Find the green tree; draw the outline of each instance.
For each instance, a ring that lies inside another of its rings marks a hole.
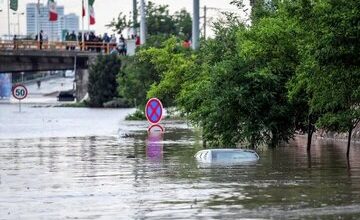
[[[150,88],[152,84],[159,81],[159,74],[154,67],[154,65],[145,58],[142,51],[140,51],[131,57],[123,57],[123,66],[117,78],[118,85],[118,93],[120,97],[124,97],[126,99],[135,106],[144,107],[146,103],[147,92]]]
[[[115,55],[101,55],[97,57],[97,58],[95,63],[90,67],[89,74],[89,78],[88,91],[90,99],[89,105],[92,107],[102,107],[105,102],[109,101],[118,96],[117,91],[117,86],[116,77],[120,70],[121,66],[121,61],[119,57]]]
[[[244,109],[248,111],[243,112],[244,115],[249,115],[245,124],[250,126],[255,127],[256,135],[255,139],[264,141],[271,146],[276,146],[282,141],[288,141],[292,136],[294,132],[294,109],[287,97],[287,84],[289,80],[294,74],[299,61],[298,56],[296,38],[299,31],[296,25],[296,22],[291,19],[281,16],[264,17],[250,29],[238,33],[238,48],[239,54],[249,68],[245,74],[245,79],[242,90],[239,94],[241,103],[245,104]]]
[[[293,74],[298,61],[296,44],[293,40],[297,30],[293,25],[293,21],[280,18],[264,18],[255,26],[248,30],[233,17],[228,17],[227,21],[215,24],[217,34],[215,39],[204,42],[198,54],[192,58],[182,51],[178,50],[175,43],[171,42],[164,49],[151,49],[146,52],[152,54],[152,62],[161,75],[160,82],[152,87],[149,93],[175,100],[176,104],[188,115],[189,119],[203,128],[204,138],[213,145],[230,146],[246,141],[252,148],[261,143],[266,143],[275,147],[280,141],[286,141],[291,138],[294,130],[293,124],[294,116],[292,105],[288,102],[286,84]]]
[[[173,106],[177,95],[180,91],[183,83],[194,62],[194,56],[191,55],[190,50],[183,48],[180,41],[174,37],[169,39],[163,43],[163,47],[159,48],[151,48],[144,50],[142,54],[144,58],[148,59],[150,63],[152,63],[159,74],[160,79],[158,82],[154,82],[151,87],[147,94],[148,98],[152,97],[156,97],[160,98],[165,106]]]
[[[358,54],[360,42],[357,40],[359,33],[359,23],[357,22],[360,18],[360,2],[355,0],[345,1],[333,0],[335,1],[325,0],[313,2],[303,0],[302,2],[306,2],[307,13],[301,13],[303,16],[298,16],[304,30],[308,33],[301,45],[300,52],[302,61],[298,71],[297,82],[304,85],[305,90],[309,96],[309,110],[312,114],[315,112],[319,114],[318,126],[327,130],[339,132],[348,132],[348,136],[347,157],[349,154],[352,132],[360,120],[360,112],[359,108],[360,98],[360,83],[359,58]]]
[[[191,36],[192,26],[192,22],[190,14],[184,9],[178,11],[173,15],[170,14],[169,9],[169,5],[157,5],[149,0],[146,7],[147,32],[149,36],[147,37],[156,36],[161,36],[167,38],[173,35],[180,37],[183,39],[187,39]],[[133,22],[131,18],[127,18],[127,16],[120,13],[116,19],[115,18],[108,24],[106,26],[111,28],[115,31],[120,34],[125,28],[133,26]],[[139,28],[139,22],[134,26]]]
[[[313,9],[313,5],[310,0],[297,0],[295,1],[285,1],[280,5],[277,11],[277,16],[281,16],[288,19],[292,19],[298,30],[296,38],[294,35],[293,41],[296,41],[297,49],[297,53],[299,58],[299,62],[295,69],[295,74],[287,84],[289,102],[294,106],[294,129],[300,132],[307,133],[307,150],[310,152],[313,133],[317,130],[315,124],[318,118],[319,113],[313,112],[310,107],[309,103],[313,93],[308,89],[309,81],[305,74],[313,72],[315,68],[313,60],[306,57],[306,53],[304,49],[314,38],[313,33],[307,28],[312,26],[314,17]]]
[[[104,26],[112,28],[112,32],[113,31],[117,33],[120,34],[127,28],[132,26],[132,22],[131,21],[127,19],[126,15],[124,15],[121,11],[116,19],[114,17],[113,20],[108,24]]]
[[[176,30],[174,35],[176,35],[181,39],[186,40],[184,39],[189,39],[191,38],[192,30],[192,19],[189,13],[184,9],[181,10],[174,13],[176,14],[173,15],[173,19],[175,23]]]

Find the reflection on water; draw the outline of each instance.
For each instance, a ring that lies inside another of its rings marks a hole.
[[[164,121],[166,132],[162,137],[147,137],[147,122],[123,122],[123,109],[109,112],[98,110],[97,117],[91,119],[95,126],[89,134],[80,129],[79,135],[67,136],[68,132],[60,133],[58,137],[47,135],[35,137],[32,133],[31,126],[25,128],[18,138],[1,136],[0,143],[0,219],[129,219],[234,219],[249,218],[274,219],[360,219],[360,145],[353,144],[350,156],[351,169],[348,169],[345,153],[346,143],[316,140],[309,156],[306,151],[306,138],[299,138],[287,146],[257,152],[261,158],[256,164],[240,166],[209,168],[200,168],[193,157],[196,152],[202,149],[198,133],[182,122]],[[77,127],[88,126],[86,118],[95,116],[93,112],[85,109],[68,109],[64,111],[81,114]],[[74,116],[65,116],[55,109],[49,109],[53,118],[61,114],[57,120],[67,120]],[[33,120],[37,121],[37,117],[48,117],[44,108],[42,115],[33,113]],[[15,114],[16,106],[15,111],[5,112],[1,110],[1,114]],[[106,127],[109,136],[100,131]],[[105,119],[111,114],[112,120]],[[27,113],[34,111],[26,108]],[[98,132],[102,135],[91,135]],[[4,122],[0,116],[0,124]],[[14,129],[9,124],[8,129]]]
[[[146,149],[146,154],[148,158],[155,161],[159,161],[162,160],[163,156],[163,133],[157,132],[149,132],[148,135]]]

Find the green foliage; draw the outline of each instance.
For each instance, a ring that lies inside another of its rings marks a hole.
[[[150,48],[146,50],[142,51],[141,56],[142,54],[143,58],[149,60],[150,63],[154,65],[156,71],[160,73],[160,78],[159,82],[153,83],[147,95],[147,98],[156,97],[162,100],[164,106],[173,106],[176,95],[180,92],[181,85],[184,81],[194,62],[194,56],[191,57],[190,50],[183,48],[180,41],[175,38],[171,38],[164,43],[162,48]]]
[[[175,35],[184,40],[185,39],[189,39],[191,38],[192,28],[192,19],[189,13],[184,9],[181,10],[174,13],[173,18],[175,25],[175,33],[172,34]]]
[[[253,24],[255,24],[263,18],[269,17],[275,15],[279,6],[283,1],[281,0],[250,0],[251,12],[250,17]],[[245,12],[248,11],[247,7],[243,0],[232,0],[230,4],[237,6],[237,7]]]
[[[114,17],[113,20],[108,24],[104,26],[112,28],[112,31],[117,32],[115,33],[121,34],[127,27],[131,27],[132,26],[132,22],[131,21],[127,19],[126,15],[122,15],[124,14],[121,12],[120,12],[116,20]]]
[[[274,146],[293,137],[296,130],[313,132],[315,123],[318,127],[340,132],[350,131],[360,122],[360,76],[359,39],[360,1],[322,0],[316,1],[306,0],[269,1],[257,1],[252,14],[253,21],[250,27],[243,24],[234,16],[230,14],[224,19],[214,23],[215,37],[202,42],[199,51],[195,52],[182,48],[178,38],[171,38],[164,42],[164,35],[158,35],[151,43],[157,47],[144,46],[134,58],[134,64],[123,68],[123,75],[118,79],[119,83],[132,82],[132,86],[120,88],[120,95],[146,100],[146,97],[158,97],[168,106],[174,105],[195,124],[202,128],[204,139],[212,145],[221,146],[232,146],[245,143],[252,147],[262,144]],[[243,9],[242,1],[236,0],[232,2]],[[162,8],[160,13],[167,14],[166,8]],[[169,31],[174,26],[167,25]]]
[[[116,77],[121,67],[121,61],[119,57],[115,55],[101,55],[97,57],[97,58],[95,63],[90,67],[89,74],[89,78],[88,91],[90,99],[89,105],[92,107],[103,107],[103,103],[107,102],[111,100],[115,97],[117,97],[117,93],[116,89],[117,89]]]
[[[118,85],[118,93],[120,97],[126,98],[131,105],[136,106],[145,107],[147,95],[147,92],[150,88],[153,83],[160,81],[159,74],[151,63],[147,60],[146,56],[143,55],[143,51],[140,51],[132,57],[122,57],[123,65],[121,69],[120,73],[117,78]]]
[[[65,107],[78,108],[82,108],[89,107],[88,104],[88,102],[87,104],[84,100],[84,102],[68,103],[57,105],[54,107]]]
[[[153,2],[149,1],[146,6],[146,11],[147,29],[148,37],[153,36],[159,36],[163,37],[168,38],[173,35],[177,36],[183,39],[189,39],[191,35],[192,27],[192,22],[190,14],[184,9],[177,11],[174,15],[170,15],[168,5],[157,5]],[[125,28],[130,27],[134,25],[132,19],[128,19],[125,14],[124,16],[121,12],[116,19],[114,18],[109,24],[105,25],[112,28],[114,32],[115,31],[120,34]],[[139,22],[134,26],[139,27]]]
[[[146,120],[146,118],[144,110],[137,109],[134,113],[127,116],[126,116],[125,120]]]
[[[342,132],[348,131],[357,125],[360,119],[360,112],[359,108],[360,98],[360,59],[358,55],[360,43],[358,39],[359,31],[359,23],[357,22],[360,18],[360,1],[336,1],[324,0],[312,5],[307,0],[306,8],[306,16],[296,13],[296,10],[292,10],[298,16],[302,23],[304,32],[306,31],[305,39],[302,43],[300,48],[302,61],[298,68],[297,84],[302,84],[308,95],[308,100],[311,112],[317,112],[321,114],[319,119],[317,125],[322,128],[333,131]]]

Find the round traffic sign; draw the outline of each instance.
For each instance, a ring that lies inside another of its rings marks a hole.
[[[27,97],[28,93],[28,92],[27,88],[23,85],[22,84],[18,84],[13,87],[12,93],[14,97],[15,98],[19,100],[21,100]]]
[[[163,108],[162,104],[160,100],[156,98],[151,98],[147,103],[145,109],[145,114],[147,119],[150,123],[155,124],[161,121],[163,112]]]

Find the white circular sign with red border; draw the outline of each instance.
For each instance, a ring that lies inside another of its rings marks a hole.
[[[24,85],[20,84],[18,84],[13,87],[12,93],[14,97],[15,98],[19,100],[25,99],[26,98],[28,94],[28,90],[27,89]]]

